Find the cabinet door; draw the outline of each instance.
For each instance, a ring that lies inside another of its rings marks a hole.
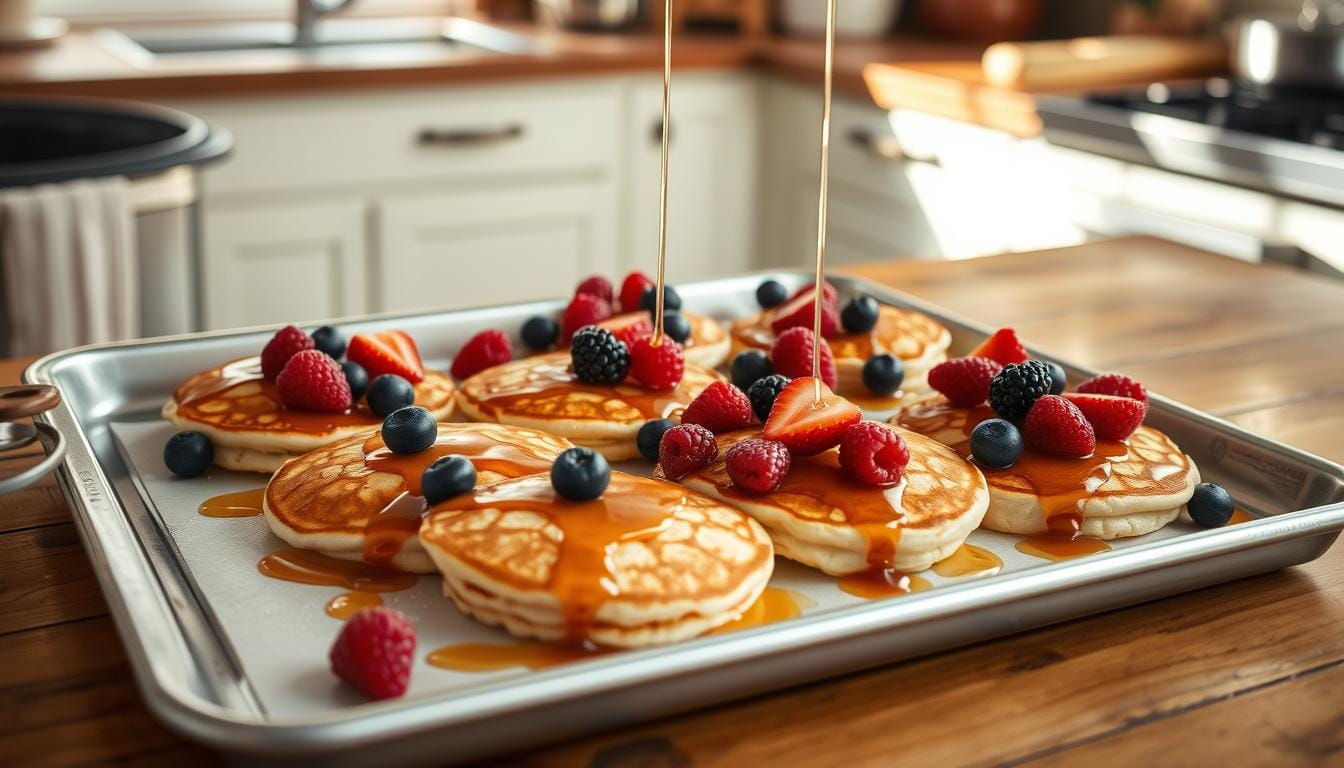
[[[569,295],[578,280],[591,273],[613,274],[616,270],[614,192],[609,182],[550,182],[513,187],[481,188],[448,193],[387,197],[379,203],[376,308],[383,311],[453,308]]]
[[[203,215],[203,306],[206,328],[214,329],[260,324],[317,320],[366,312],[365,269],[366,241],[365,229],[366,205],[358,199],[308,204],[282,204],[263,207],[241,206],[213,206]]]

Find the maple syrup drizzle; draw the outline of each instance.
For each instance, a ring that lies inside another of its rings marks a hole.
[[[416,575],[393,569],[380,567],[360,562],[338,559],[310,551],[293,548],[287,548],[269,554],[260,560],[257,567],[260,573],[268,577],[303,584],[340,587],[345,589],[373,592],[388,592],[404,590],[414,586],[418,579]]]
[[[1251,521],[1256,518],[1241,507],[1235,508],[1231,517],[1225,525],[1234,525]]]
[[[964,542],[952,555],[936,563],[931,567],[934,573],[947,578],[979,577],[993,575],[999,572],[1004,565],[1002,559],[990,550]]]
[[[822,313],[828,216],[829,162],[836,8],[836,0],[827,0],[826,35],[824,62],[824,76],[819,169],[818,220],[815,274],[813,301],[814,310],[813,327],[812,372],[815,402],[819,407],[822,403],[822,385],[820,369],[820,352],[822,335]]]
[[[766,587],[752,605],[737,618],[710,631],[710,634],[723,634],[767,625],[799,617],[808,608],[815,607],[816,602],[801,593],[779,587]]]
[[[383,606],[383,599],[378,593],[369,591],[357,590],[339,594],[332,598],[325,606],[325,612],[328,616],[340,620],[347,620],[361,609]]]
[[[889,569],[870,569],[857,573],[848,575],[839,579],[838,584],[841,590],[849,594],[866,599],[881,599],[905,595],[930,589],[933,585],[926,579],[916,575],[910,575]]]
[[[660,345],[664,337],[664,302],[667,232],[669,171],[671,76],[672,72],[671,49],[673,19],[672,12],[672,0],[665,0],[663,22],[663,66],[660,186],[660,199],[658,261],[655,291],[654,331],[651,343],[655,346]]]
[[[202,502],[198,508],[198,513],[203,516],[218,518],[232,518],[257,516],[263,513],[263,500],[266,488],[263,487],[219,495]]]
[[[554,352],[527,359],[526,382],[520,385],[510,382],[496,386],[487,386],[479,397],[478,407],[492,418],[497,418],[499,413],[538,399],[567,392],[594,394],[604,400],[619,400],[638,411],[644,420],[670,417],[690,401],[694,383],[688,375],[672,390],[653,391],[628,382],[613,386],[586,385],[578,381],[572,373],[569,352]]]

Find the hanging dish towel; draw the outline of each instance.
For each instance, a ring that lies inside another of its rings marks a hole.
[[[84,344],[136,338],[140,329],[139,280],[134,215],[125,178],[112,177],[0,190],[0,265],[3,269],[4,297],[9,356],[37,355]]]

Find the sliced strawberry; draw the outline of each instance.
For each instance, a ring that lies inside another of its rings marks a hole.
[[[614,316],[596,324],[600,327],[609,330],[628,347],[632,347],[639,338],[652,335],[654,329],[648,312],[639,311]]]
[[[794,327],[814,327],[814,301],[815,291],[810,286],[801,290],[792,298],[774,310],[774,318],[771,324],[773,331],[777,334]],[[827,337],[833,336],[839,331],[840,323],[838,300],[834,289],[827,283],[822,306],[822,336]]]
[[[977,348],[971,352],[970,356],[984,357],[994,360],[1002,365],[1025,362],[1029,356],[1013,328],[1000,328]]]
[[[834,286],[828,282],[823,282],[823,291],[824,301],[829,304],[838,305],[838,293]],[[789,298],[792,300],[812,291],[814,284],[809,283],[795,291]]]
[[[1078,393],[1068,393],[1063,396],[1080,410],[1093,427],[1097,438],[1105,440],[1123,440],[1133,434],[1142,423],[1147,411],[1147,403],[1128,397],[1098,394]]]
[[[412,338],[402,331],[392,330],[375,333],[357,333],[350,339],[346,354],[347,359],[363,367],[371,380],[382,374],[395,374],[415,385],[424,379],[425,373],[419,352]]]
[[[795,455],[804,456],[817,454],[839,444],[847,430],[863,418],[860,409],[849,401],[835,394],[824,384],[809,376],[794,380],[783,389],[776,399],[764,427],[763,436],[767,439],[783,443]],[[816,401],[816,386],[820,386],[821,402]]]

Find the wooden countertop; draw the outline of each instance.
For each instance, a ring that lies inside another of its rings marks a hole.
[[[1021,763],[1036,765],[1318,765],[1340,761],[1344,742],[1344,601],[1344,546],[1307,565],[766,696],[518,755],[500,764],[551,765],[946,765]],[[1030,342],[1085,365],[1128,371],[1161,393],[1336,461],[1344,461],[1344,389],[1337,356],[1344,344],[1344,285],[1273,265],[1250,265],[1154,239],[1130,238],[1061,249],[954,262],[893,262],[849,269],[988,323],[1014,325]],[[215,762],[213,756],[163,730],[141,705],[110,618],[64,502],[51,481],[0,499],[0,690],[0,765],[129,761],[166,764]],[[15,382],[24,362],[0,361],[0,383]]]

